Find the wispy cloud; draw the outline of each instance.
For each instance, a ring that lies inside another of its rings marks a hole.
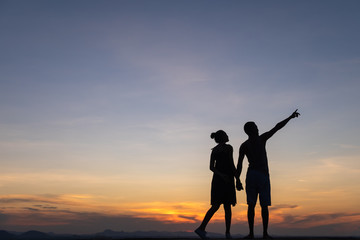
[[[273,210],[288,209],[292,209],[300,207],[297,205],[284,204],[280,204],[278,205],[272,206],[271,208],[272,212]]]
[[[283,216],[283,221],[276,224],[286,227],[297,228],[303,228],[303,229],[316,227],[321,226],[330,226],[336,224],[349,224],[349,226],[360,223],[360,212],[354,213],[336,212],[334,213],[320,213],[305,215],[287,215],[287,214]]]
[[[180,231],[180,223],[183,227],[189,224],[194,223],[198,221],[199,207],[204,213],[205,209],[201,209],[204,204],[200,203],[168,203],[164,202],[134,203],[107,203],[107,207],[102,201],[93,201],[97,198],[87,195],[65,195],[49,196],[27,195],[13,195],[11,196],[1,196],[0,201],[2,204],[2,215],[3,226],[13,229],[21,229],[35,227],[38,229],[65,229],[69,232],[79,232],[79,229],[90,229],[100,231],[108,228],[117,229],[121,225],[126,231],[139,230],[168,229],[164,226],[168,224],[177,225]]]
[[[360,148],[360,146],[358,145],[344,144],[339,144],[336,146],[340,146],[338,147],[345,149],[350,149],[359,150]]]
[[[72,127],[77,126],[90,125],[94,125],[102,123],[104,123],[104,118],[102,117],[78,117],[76,118],[70,118],[62,119],[55,121],[54,121],[49,124],[60,126]]]
[[[0,141],[0,149],[4,149],[4,151],[13,150],[36,150],[45,149],[62,148],[67,145],[67,144],[59,142],[49,141],[41,141],[27,140],[22,140],[4,141]]]

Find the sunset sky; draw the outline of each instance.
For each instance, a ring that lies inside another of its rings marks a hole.
[[[209,169],[209,158],[214,142],[210,137],[211,132],[222,129],[228,133],[236,165],[239,145],[248,138],[243,131],[244,123],[251,120],[258,124],[260,133],[270,129],[297,109],[301,114],[273,137],[267,144],[272,190],[269,233],[275,235],[303,235],[360,236],[360,14],[360,1],[353,0],[251,1],[192,0],[48,1],[14,1],[0,0],[0,229],[15,231],[35,230],[59,233],[92,233],[110,229],[117,231],[193,231],[200,223],[210,205],[210,185],[212,173]],[[233,209],[232,234],[247,234],[245,192],[237,192],[238,204]],[[219,209],[207,228],[209,232],[225,233],[223,209]],[[260,214],[257,206],[255,232],[262,233]],[[244,171],[240,179],[245,182]]]

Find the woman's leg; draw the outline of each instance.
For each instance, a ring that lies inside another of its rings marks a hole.
[[[219,209],[220,205],[221,204],[215,204],[217,205],[212,205],[210,209],[207,212],[200,226],[199,225],[199,229],[203,230],[204,232],[205,230],[205,229],[208,223],[217,210]]]
[[[231,204],[224,204],[225,217],[226,233],[228,234],[230,233],[231,221],[232,215]]]

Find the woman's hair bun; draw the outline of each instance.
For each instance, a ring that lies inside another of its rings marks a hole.
[[[212,134],[211,132],[211,136],[210,134],[211,139],[214,139],[216,134],[214,131]]]

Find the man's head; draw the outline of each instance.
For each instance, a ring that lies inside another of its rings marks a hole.
[[[254,122],[247,122],[246,124],[245,122],[244,129],[245,133],[250,137],[251,136],[258,136],[259,134],[257,126]]]

